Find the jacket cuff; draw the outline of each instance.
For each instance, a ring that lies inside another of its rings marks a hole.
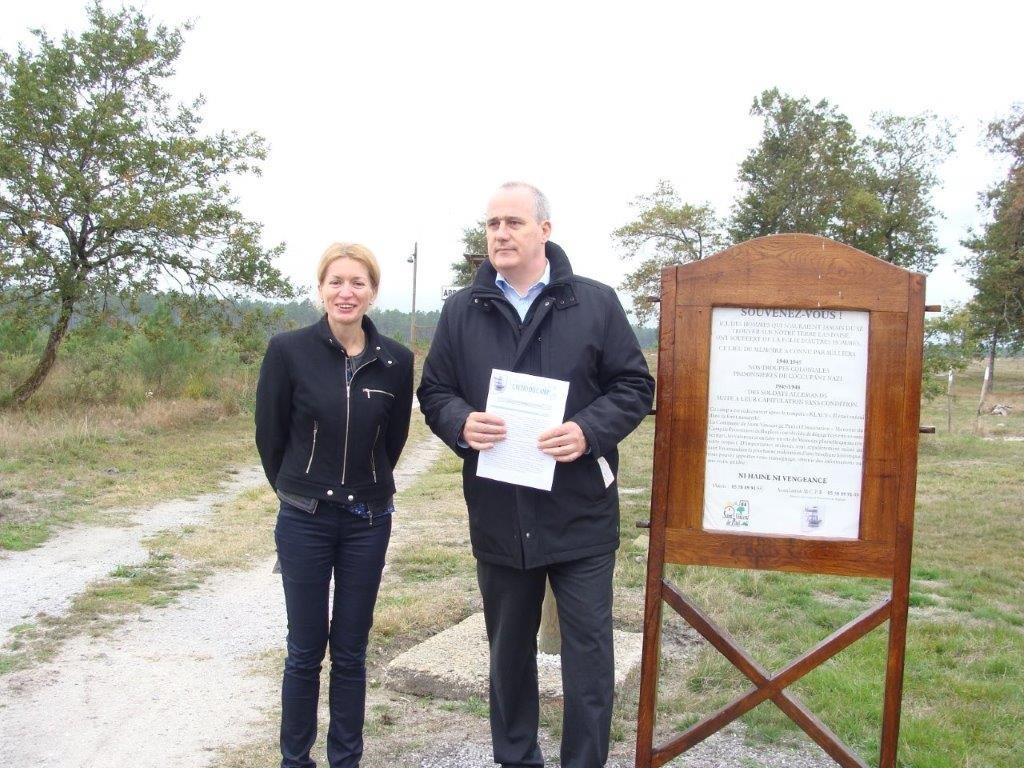
[[[462,438],[462,431],[469,416],[472,411],[468,404],[458,407],[453,404],[451,413],[447,416],[449,427],[449,432],[445,441],[456,454],[463,458],[467,458],[475,453]]]
[[[603,453],[596,433],[586,420],[578,415],[568,419],[579,425],[583,433],[587,443],[587,449],[584,455],[591,455],[595,458],[600,457]]]

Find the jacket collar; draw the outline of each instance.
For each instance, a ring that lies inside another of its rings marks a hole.
[[[361,326],[366,336],[366,343],[364,349],[366,355],[365,359],[367,362],[380,356],[379,354],[383,349],[382,337],[369,317],[364,315],[361,322]],[[325,313],[315,327],[317,336],[326,344],[340,351],[345,352],[332,333]]]
[[[569,281],[573,275],[572,269],[567,256],[562,248],[549,240],[545,245],[545,255],[550,265],[550,281],[549,286]],[[495,282],[498,274],[489,259],[485,259],[475,273],[472,287],[474,294],[479,289],[496,289]]]
[[[555,309],[566,309],[578,303],[572,288],[572,266],[561,247],[549,240],[544,246],[544,254],[551,269],[551,281],[540,295],[555,295]],[[491,299],[500,299],[505,300],[505,296],[495,284],[498,272],[488,258],[483,260],[473,277],[473,283],[469,293],[475,298],[474,305],[489,309]]]

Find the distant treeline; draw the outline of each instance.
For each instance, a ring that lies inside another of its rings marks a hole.
[[[34,401],[41,407],[72,402],[138,402],[150,397],[213,397],[242,408],[251,407],[256,375],[268,341],[274,334],[308,325],[320,318],[320,310],[310,301],[275,302],[246,300],[224,301],[172,293],[136,295],[129,301],[112,301],[96,307],[85,306],[86,312],[73,320],[57,356],[57,365]],[[6,304],[0,291],[0,405],[9,401],[16,386],[31,373],[48,341],[47,318],[16,313]],[[382,333],[408,344],[411,313],[392,310],[374,310],[371,317]],[[415,346],[422,355],[431,341],[440,311],[417,312]],[[656,345],[655,329],[635,328],[640,341],[647,349]]]
[[[370,316],[380,332],[404,343],[408,343],[411,330],[411,313],[393,309],[383,310],[373,309]],[[264,312],[278,307],[282,309],[281,322],[276,328],[282,329],[307,324],[319,317],[319,311],[310,301],[281,304],[266,302],[254,302],[252,307],[259,306]],[[440,316],[439,310],[416,313],[416,339],[418,344],[430,341]],[[634,331],[642,347],[646,349],[657,347],[657,329],[634,325]]]
[[[257,374],[270,336],[307,325],[319,319],[321,312],[311,301],[219,301],[172,293],[139,295],[129,301],[89,308],[83,319],[75,319],[58,354],[54,375],[48,378],[36,401],[41,408],[77,402],[138,402],[150,397],[216,398],[239,408],[251,408]],[[47,342],[47,318],[21,315],[4,306],[4,294],[0,291],[0,405],[10,400],[16,384],[30,374]],[[373,311],[372,318],[383,333],[408,344],[411,313],[392,309]],[[930,325],[926,341],[933,358],[964,346],[958,327]],[[441,312],[417,312],[415,348],[424,355]],[[654,328],[633,327],[643,348],[656,349],[657,333]],[[935,366],[943,377],[954,361]],[[925,379],[944,384],[933,374]]]
[[[249,300],[236,303],[239,313],[257,311],[268,316],[268,336],[282,331],[307,325],[319,318],[322,312],[310,301],[272,302]],[[380,332],[404,343],[408,343],[411,329],[411,313],[394,309],[371,309],[370,316]],[[440,316],[440,310],[416,311],[416,338],[417,344],[430,342]],[[640,326],[632,326],[642,347],[653,349],[657,344],[657,329]]]

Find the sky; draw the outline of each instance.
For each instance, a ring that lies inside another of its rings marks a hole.
[[[577,2],[306,2],[270,3],[209,0],[151,0],[138,4],[154,21],[174,26],[192,21],[170,90],[184,102],[202,93],[207,130],[257,131],[269,141],[262,177],[238,179],[233,185],[243,212],[264,224],[266,244],[287,243],[280,268],[312,295],[318,258],[331,241],[358,241],[373,249],[383,267],[378,307],[408,310],[412,300],[412,265],[406,261],[418,243],[417,310],[440,308],[442,286],[450,283],[449,265],[462,255],[461,231],[481,218],[491,192],[505,180],[525,180],[544,190],[552,204],[552,239],[564,247],[577,272],[618,287],[628,269],[609,234],[636,216],[630,202],[667,178],[686,202],[710,203],[725,217],[738,191],[737,166],[758,140],[761,125],[748,111],[756,95],[771,86],[796,97],[830,100],[863,133],[876,110],[908,115],[928,110],[950,119],[959,130],[956,154],[944,164],[934,202],[944,216],[937,229],[945,254],[928,279],[927,301],[942,304],[967,300],[972,292],[956,262],[965,254],[958,241],[983,221],[977,194],[999,178],[1005,166],[982,147],[984,126],[1024,99],[1019,56],[1024,3],[980,1],[950,4],[866,0],[859,3],[802,2],[744,3],[620,2],[606,5]],[[12,52],[35,26],[55,35],[84,28],[84,1],[21,0],[0,4],[0,48]]]

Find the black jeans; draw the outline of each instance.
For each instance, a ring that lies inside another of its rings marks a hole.
[[[283,676],[281,734],[282,768],[315,768],[310,753],[316,739],[321,665],[329,642],[330,650],[330,718],[327,741],[327,755],[330,768],[356,768],[362,756],[366,677],[365,660],[367,642],[391,529],[391,515],[375,518],[371,521],[355,516],[337,505],[321,502],[312,514],[282,501],[275,532],[288,618],[287,657]],[[332,613],[328,620],[328,604],[332,571],[335,582]]]
[[[532,569],[523,570],[477,561],[477,575],[483,601],[490,652],[490,719],[494,760],[507,768],[545,765],[537,739],[539,715],[536,645],[546,580],[549,576],[556,601],[561,633],[561,662],[564,706],[561,751],[561,768],[597,768],[607,761],[614,692],[614,661],[612,627],[612,580],[616,553],[609,553]]]

